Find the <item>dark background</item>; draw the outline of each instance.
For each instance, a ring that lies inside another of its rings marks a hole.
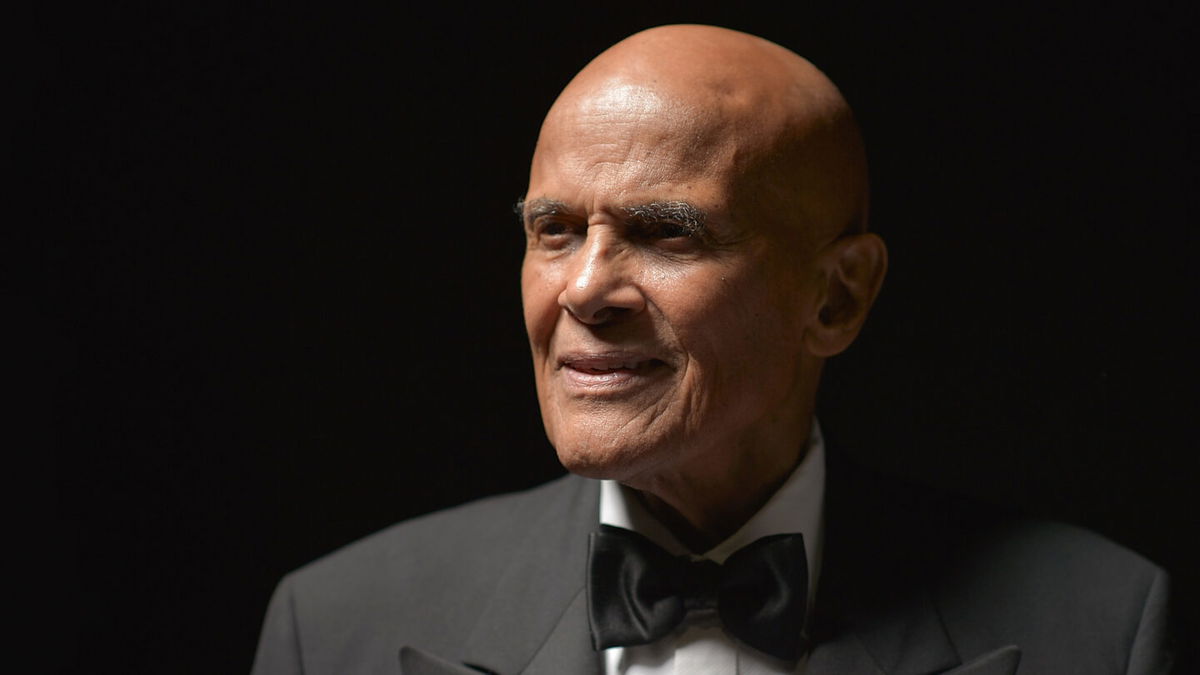
[[[517,272],[524,241],[510,207],[524,189],[527,165],[542,115],[566,80],[602,48],[641,28],[674,21],[716,23],[762,35],[806,55],[838,82],[861,118],[872,162],[874,226],[889,243],[893,265],[876,311],[859,343],[830,366],[821,404],[821,422],[863,464],[1019,509],[1078,522],[1141,552],[1173,571],[1180,605],[1199,603],[1196,428],[1196,260],[1193,28],[1182,7],[1098,3],[1081,13],[1058,3],[1014,7],[790,3],[787,11],[742,3],[618,4],[480,10],[453,3],[438,9],[378,3],[333,9],[40,4],[12,24],[20,35],[10,149],[19,173],[10,186],[20,210],[9,226],[8,334],[18,337],[18,423],[34,433],[13,452],[12,494],[32,493],[10,512],[25,526],[11,532],[40,581],[13,580],[43,632],[42,664],[56,672],[244,672],[250,665],[263,610],[276,579],[301,564],[392,522],[479,496],[529,486],[561,473],[541,432],[521,320]],[[1186,610],[1183,643],[1193,642],[1196,613]]]

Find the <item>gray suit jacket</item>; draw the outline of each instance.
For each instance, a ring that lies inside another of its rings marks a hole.
[[[1164,642],[1168,591],[1165,572],[1133,553],[1088,532],[1060,524],[1015,520],[927,490],[910,488],[831,462],[826,491],[827,535],[819,594],[810,627],[814,642],[806,672],[811,675],[867,673],[875,675],[961,675],[1163,673],[1169,670]],[[253,670],[255,675],[437,674],[599,674],[603,660],[590,646],[585,589],[587,535],[598,523],[598,482],[568,476],[529,491],[483,500],[402,523],[349,546],[284,577],[270,602]]]

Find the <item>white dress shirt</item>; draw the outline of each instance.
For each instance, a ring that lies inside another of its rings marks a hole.
[[[630,529],[645,536],[673,555],[687,555],[693,559],[710,559],[721,564],[735,551],[764,536],[800,532],[804,538],[809,574],[809,606],[811,610],[820,570],[822,539],[822,517],[825,476],[824,444],[819,426],[814,418],[804,457],[786,481],[759,511],[730,537],[702,555],[691,554],[661,523],[648,513],[630,489],[614,481],[602,481],[600,500],[600,520],[602,524]],[[606,675],[763,675],[800,674],[804,672],[806,656],[794,665],[785,663],[734,640],[725,632],[714,610],[692,611],[671,634],[649,645],[610,648],[604,651]]]

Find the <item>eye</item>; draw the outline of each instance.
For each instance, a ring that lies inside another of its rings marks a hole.
[[[654,220],[637,224],[632,230],[632,235],[641,240],[649,243],[660,242],[674,246],[687,245],[697,239],[698,233],[694,228],[684,224],[668,220]]]
[[[662,239],[689,238],[693,235],[693,230],[685,225],[667,221],[654,223],[649,229],[652,236]]]
[[[529,229],[532,242],[541,247],[551,249],[563,248],[570,244],[579,233],[579,227],[573,223],[556,218],[543,217],[535,219]]]
[[[542,224],[540,224],[538,228],[538,233],[542,236],[554,236],[566,234],[568,230],[567,226],[564,223],[553,221]]]

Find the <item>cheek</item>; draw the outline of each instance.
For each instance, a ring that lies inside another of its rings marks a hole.
[[[528,263],[523,266],[521,283],[523,314],[528,337],[536,355],[545,352],[559,314],[558,295],[553,279],[542,266],[532,266]]]
[[[679,337],[689,356],[692,384],[698,395],[714,396],[709,405],[736,406],[753,401],[763,396],[774,397],[794,374],[794,366],[801,349],[801,321],[802,307],[799,299],[759,269],[745,268],[729,271],[717,278],[711,292],[675,309],[679,318]]]

